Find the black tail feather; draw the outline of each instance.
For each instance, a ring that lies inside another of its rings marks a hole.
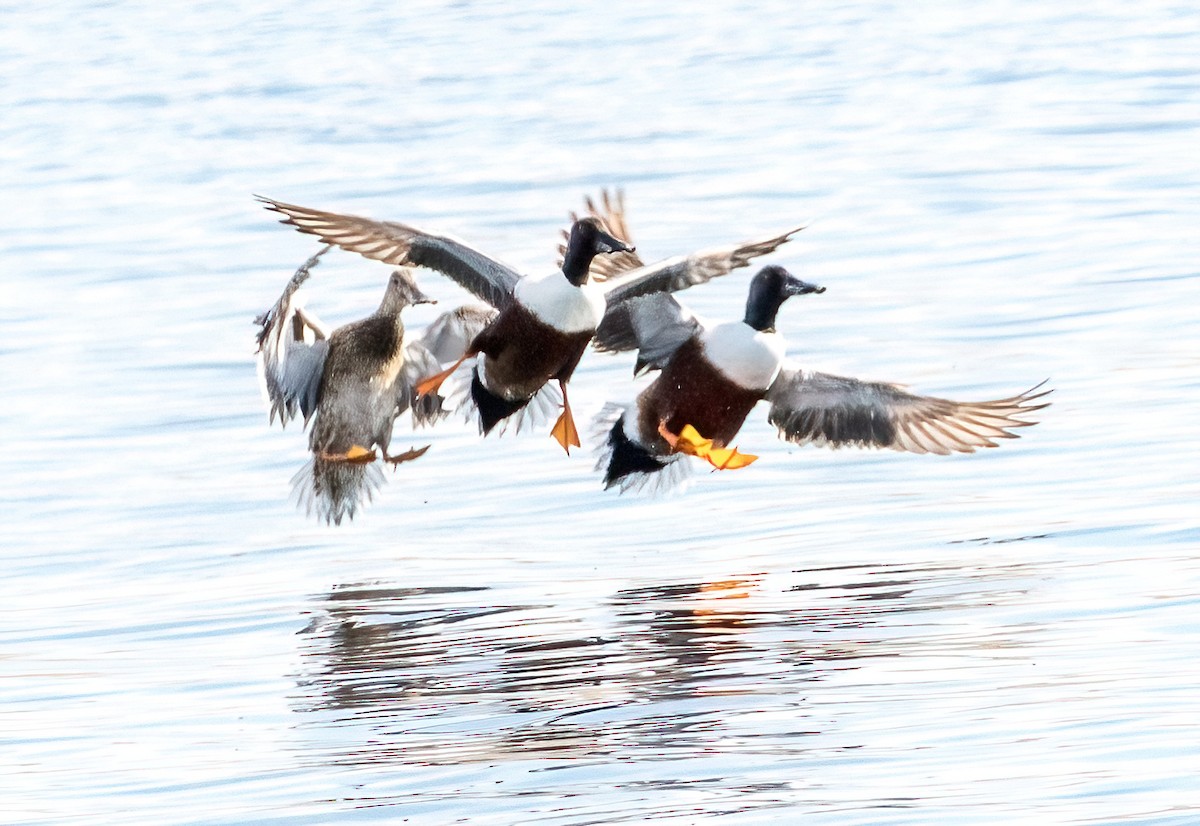
[[[472,372],[472,378],[470,392],[479,414],[481,432],[486,435],[499,423],[511,416],[529,404],[530,398],[517,401],[510,401],[492,393],[484,386],[479,377],[478,366]]]
[[[666,467],[668,463],[657,458],[643,447],[635,443],[626,435],[623,425],[623,417],[618,417],[608,435],[609,456],[605,474],[605,489],[610,488],[632,473],[656,473]]]

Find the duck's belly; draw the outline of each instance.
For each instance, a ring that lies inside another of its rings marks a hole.
[[[403,327],[397,322],[366,319],[335,332],[331,338],[330,354],[326,362],[321,382],[320,399],[310,433],[310,449],[340,453],[356,445],[369,448],[377,444],[386,450],[395,416],[396,402],[396,383],[404,363]]]
[[[592,338],[593,330],[568,333],[547,325],[519,304],[514,304],[507,309],[474,340],[472,349],[485,355],[486,363],[483,377],[489,391],[513,401],[533,396],[549,379],[568,381]]]
[[[638,429],[642,444],[666,452],[667,447],[659,432],[659,425],[664,422],[668,431],[677,435],[689,423],[705,438],[709,438],[722,447],[730,444],[742,426],[748,414],[762,397],[763,391],[746,388],[731,380],[705,358],[700,343],[693,339],[682,346],[662,373],[638,398],[639,419]]]

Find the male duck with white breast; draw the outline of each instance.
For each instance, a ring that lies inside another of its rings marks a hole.
[[[499,313],[472,341],[458,361],[417,385],[422,394],[434,393],[463,362],[476,356],[466,400],[473,406],[484,434],[511,419],[519,430],[523,424],[534,424],[558,402],[551,394],[550,382],[556,382],[561,393],[562,412],[551,432],[565,450],[580,443],[565,388],[597,329],[612,320],[619,335],[624,328],[624,306],[636,297],[654,292],[681,290],[725,274],[787,241],[799,228],[771,238],[645,266],[632,254],[634,248],[607,230],[600,212],[572,221],[560,268],[543,276],[522,276],[510,267],[452,237],[426,232],[403,223],[332,213],[260,198],[269,208],[286,216],[283,222],[347,250],[394,265],[421,266],[437,270],[489,303]],[[630,259],[602,284],[588,277],[595,257],[625,252]],[[623,226],[620,201],[614,206],[606,200],[606,212]],[[596,343],[606,349],[623,349],[619,344]]]
[[[525,276],[461,242],[401,224],[320,211],[260,198],[271,209],[287,216],[284,222],[347,250],[390,263],[429,267],[449,276],[496,308],[499,314],[474,338],[465,353],[450,367],[418,383],[417,390],[422,395],[435,393],[463,362],[482,354],[472,373],[469,397],[478,412],[481,432],[487,434],[501,422],[523,412],[551,380],[557,381],[562,394],[562,411],[551,432],[565,450],[580,444],[565,388],[604,315],[605,293],[588,279],[591,261],[597,255],[629,251],[633,249],[603,229],[599,220],[589,217],[573,222],[561,270],[542,276]],[[532,413],[539,418],[545,405],[538,404]]]
[[[501,307],[498,316],[475,337],[459,361],[417,386],[421,393],[435,392],[462,362],[481,353],[484,357],[474,368],[470,389],[471,398],[478,412],[483,434],[526,407],[550,379],[558,382],[562,395],[563,410],[551,433],[566,450],[580,444],[567,396],[567,385],[603,318],[606,306],[603,289],[588,278],[591,261],[597,255],[633,250],[603,229],[595,218],[584,218],[573,223],[561,270],[542,276],[528,276],[517,280],[511,294],[513,298]]]
[[[720,471],[745,467],[758,458],[729,446],[759,400],[769,401],[768,421],[778,427],[781,438],[799,444],[888,448],[918,453],[946,454],[996,446],[995,438],[1016,438],[1009,430],[1035,424],[1017,417],[1048,406],[1031,403],[1050,392],[1034,389],[1007,399],[970,404],[911,394],[892,384],[804,372],[784,365],[785,341],[774,329],[779,308],[791,296],[823,293],[825,288],[801,281],[781,266],[766,266],[752,279],[743,320],[706,326],[669,295],[659,293],[638,298],[628,305],[628,323],[638,343],[637,373],[648,368],[662,371],[629,408],[611,403],[597,418],[605,439],[599,454],[606,488],[663,490],[679,483],[687,472],[684,456],[698,457]]]

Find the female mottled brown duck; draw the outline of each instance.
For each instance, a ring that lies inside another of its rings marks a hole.
[[[300,412],[310,430],[311,461],[292,479],[298,502],[327,521],[339,524],[344,516],[352,517],[384,480],[375,459],[397,464],[419,457],[427,448],[391,455],[389,449],[393,424],[399,414],[411,406],[415,424],[428,423],[440,415],[440,399],[431,396],[414,404],[413,384],[420,375],[440,365],[417,340],[406,344],[401,312],[410,305],[433,302],[419,289],[409,269],[399,269],[391,274],[380,306],[373,314],[329,332],[303,305],[300,289],[327,246],[301,266],[274,307],[257,320],[263,326],[258,336],[261,374],[271,408],[270,417],[285,424]]]

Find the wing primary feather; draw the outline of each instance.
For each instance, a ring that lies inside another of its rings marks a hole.
[[[996,439],[1018,439],[1017,429],[1031,426],[1037,422],[1021,418],[1047,406],[1048,402],[1033,404],[1051,391],[1041,389],[1045,382],[1011,398],[966,404],[936,397],[914,395],[895,385],[785,369],[766,395],[771,404],[767,419],[779,429],[781,437],[797,443],[886,447],[918,453],[974,452],[979,447],[996,447]]]
[[[400,222],[375,220],[357,216],[325,212],[256,196],[267,208],[284,216],[282,222],[348,251],[397,266],[423,266],[441,272],[495,307],[503,310],[512,300],[512,295],[520,276],[514,269],[451,237],[429,233]]]

